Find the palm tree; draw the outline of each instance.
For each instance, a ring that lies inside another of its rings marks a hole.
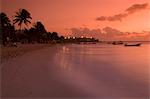
[[[32,19],[31,14],[25,9],[19,9],[19,12],[16,12],[15,19],[13,20],[15,25],[17,23],[19,24],[17,25],[21,28],[18,29],[22,30],[21,29],[23,22],[27,27],[29,22],[31,25],[30,19]]]
[[[10,37],[11,37],[11,31],[12,33],[11,28],[11,24],[9,19],[6,14],[2,12],[1,14],[0,12],[0,35],[1,33],[0,38],[0,43],[3,43],[5,46],[6,41],[7,43],[7,38]]]
[[[10,26],[10,21],[6,14],[2,12],[1,14],[0,12],[0,25],[1,27],[5,27]]]

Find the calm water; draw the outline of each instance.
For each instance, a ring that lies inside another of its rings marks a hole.
[[[62,71],[60,73],[65,83],[69,81],[69,84],[71,84],[77,88],[81,89],[83,93],[84,92],[88,93],[89,96],[116,97],[140,97],[148,97],[149,95],[149,90],[148,92],[149,84],[149,71],[150,61],[149,63],[150,57],[150,51],[149,53],[150,44],[143,44],[142,46],[138,47],[127,47],[120,45],[115,45],[93,44],[81,45],[71,44],[73,45],[68,45],[61,47],[55,56],[54,60],[55,62],[55,66],[58,66],[58,70]]]
[[[86,99],[87,97],[91,99],[136,99],[148,99],[149,95],[149,68],[150,64],[149,62],[150,56],[149,47],[150,49],[150,44],[144,44],[139,47],[125,47],[121,45],[115,45],[93,44],[81,45],[73,44],[68,45],[58,45],[37,51],[30,53],[28,53],[20,57],[18,57],[3,64],[2,73],[2,96],[5,97],[33,97],[31,98],[43,97],[63,99]]]

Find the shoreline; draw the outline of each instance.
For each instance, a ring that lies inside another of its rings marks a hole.
[[[36,43],[38,44],[18,44],[17,47],[5,47],[0,45],[0,64],[1,64],[5,62],[12,58],[23,55],[28,52],[29,52],[42,49],[46,47],[51,47],[49,46],[58,45],[56,44],[51,44],[53,43],[45,44],[40,44]],[[67,44],[66,43],[63,43],[63,44]],[[71,43],[67,43],[68,44],[69,44]],[[103,44],[105,44],[104,42]]]
[[[7,61],[12,58],[23,55],[26,53],[37,50],[42,49],[46,47],[49,47],[53,45],[54,44],[21,44],[17,45],[17,47],[2,47],[1,45],[0,56],[0,60],[1,58],[0,63],[3,63]]]

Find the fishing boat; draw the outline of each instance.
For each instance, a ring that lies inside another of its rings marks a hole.
[[[140,43],[136,44],[124,44],[124,46],[140,46],[142,44]]]

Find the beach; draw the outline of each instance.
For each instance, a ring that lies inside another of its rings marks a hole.
[[[1,5],[3,6],[0,13],[0,64],[0,99],[150,99],[150,12],[150,0],[82,0],[2,0]]]
[[[2,69],[1,67],[2,75],[1,83],[2,87],[2,98],[35,98],[66,99],[84,99],[88,98],[93,99],[121,99],[119,98],[127,99],[147,99],[149,96],[148,85],[149,87],[149,80],[148,75],[149,71],[149,45],[143,45],[140,47],[127,47],[116,45],[117,46],[112,45],[90,44],[76,45],[78,44],[69,44],[67,45],[55,45],[52,47],[46,47],[39,50],[35,50],[31,52],[26,53],[22,56],[18,56],[3,63],[2,64]]]
[[[2,63],[10,59],[24,54],[28,52],[30,52],[41,49],[45,47],[48,47],[52,45],[53,44],[17,44],[17,47],[3,47],[5,46],[1,47],[0,51],[2,52],[0,53],[1,59],[1,63]]]

